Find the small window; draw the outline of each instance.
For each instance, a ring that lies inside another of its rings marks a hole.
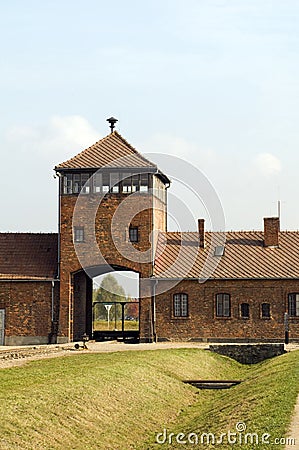
[[[63,193],[66,194],[78,194],[82,193],[85,194],[89,194],[90,192],[90,180],[89,182],[90,174],[88,173],[67,173],[63,178]]]
[[[66,174],[63,178],[64,188],[63,190],[64,194],[72,194],[72,174]]]
[[[216,295],[216,316],[219,317],[230,317],[231,313],[230,308],[230,295],[228,294],[221,293]]]
[[[132,178],[132,192],[140,191],[139,190],[139,183],[140,179],[139,175],[133,175]]]
[[[119,193],[119,184],[120,178],[119,173],[111,173],[110,176],[110,182],[111,192],[114,193]]]
[[[174,317],[188,317],[188,295],[184,293],[179,293],[181,294],[174,294],[173,301],[173,313]]]
[[[80,193],[81,189],[81,175],[79,174],[74,174],[73,177],[73,193]]]
[[[241,314],[241,318],[243,318],[248,319],[249,317],[249,304],[247,303],[242,303],[240,308]]]
[[[93,175],[93,192],[96,193],[100,193],[102,189],[102,173],[101,173],[98,172]]]
[[[288,312],[289,316],[295,317],[299,317],[299,293],[292,293],[288,295]]]
[[[82,173],[81,176],[81,187],[80,192],[83,194],[89,194],[90,192],[90,182],[89,177],[91,176],[87,173]]]
[[[270,304],[268,303],[263,303],[261,306],[261,317],[264,318],[268,318],[272,317],[270,315]]]
[[[149,182],[149,178],[147,173],[145,174],[141,174],[140,179],[140,192],[148,192]]]
[[[138,231],[138,227],[129,227],[129,241],[132,242],[138,242],[139,238],[138,233],[139,235]]]
[[[215,247],[214,256],[223,256],[224,254],[224,246],[217,246]]]
[[[125,193],[131,193],[132,191],[132,179],[131,174],[127,173],[123,174],[122,188],[122,192]]]
[[[108,193],[110,189],[110,186],[109,173],[103,173],[102,176],[102,192],[104,193]]]
[[[74,230],[74,241],[77,242],[84,242],[84,228],[82,227],[75,227]]]

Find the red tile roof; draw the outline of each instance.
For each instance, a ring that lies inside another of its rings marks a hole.
[[[11,278],[27,278],[34,279],[53,278],[57,275],[58,253],[58,235],[54,233],[0,233],[0,279]]]
[[[157,169],[156,165],[149,161],[144,157],[133,147],[116,131],[100,140],[90,147],[68,160],[56,166],[54,170],[79,169],[91,169],[100,168],[105,166],[115,168],[150,168]]]
[[[222,279],[260,279],[299,278],[299,232],[279,232],[279,248],[264,247],[263,232],[249,232],[205,233],[205,248],[199,248],[199,241],[197,232],[179,233],[172,232],[160,233],[157,248],[154,269],[154,275],[158,278],[199,278]],[[216,246],[221,244],[221,238],[225,234],[224,253],[222,257],[214,256]]]

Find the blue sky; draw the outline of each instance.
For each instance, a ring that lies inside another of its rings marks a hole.
[[[2,167],[0,207],[2,211],[1,231],[57,231],[57,184],[52,171],[54,165],[72,156],[108,133],[106,118],[112,115],[119,118],[117,130],[141,152],[160,152],[180,157],[198,167],[208,178],[216,190],[223,206],[227,229],[261,229],[263,216],[276,215],[278,199],[282,202],[282,229],[299,229],[297,168],[299,139],[298,125],[299,83],[299,2],[295,0],[230,0],[114,1],[90,0],[30,1],[13,0],[2,3],[0,11],[0,29],[1,69],[0,74],[1,108],[0,139]],[[183,196],[196,218],[203,213],[196,201],[173,182],[172,192]],[[182,174],[182,179],[188,179],[188,174]],[[190,223],[189,229],[194,229],[194,223]]]

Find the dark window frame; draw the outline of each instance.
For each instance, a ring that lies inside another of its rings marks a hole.
[[[129,232],[128,239],[129,237],[129,242],[136,243],[140,242],[139,241],[139,227],[135,226],[130,226],[129,228]]]
[[[82,226],[78,227],[74,227],[74,232],[73,230],[74,236],[74,242],[76,243],[80,243],[85,242],[85,236],[84,227]]]
[[[245,302],[244,302],[240,304],[240,317],[243,319],[249,319],[250,317],[250,307],[249,303]]]
[[[288,293],[288,313],[290,317],[299,317],[299,292]]]
[[[270,319],[271,317],[271,304],[266,302],[265,302],[261,304],[261,318],[264,319]]]
[[[126,172],[121,170],[119,171],[104,171],[92,173],[87,171],[65,172],[61,178],[61,195],[67,195],[92,194],[127,194],[129,195],[136,192],[140,192],[144,194],[148,193],[151,186],[151,174],[147,172],[143,173]]]
[[[216,308],[216,317],[219,318],[230,318],[231,316],[231,298],[230,294],[226,293],[217,293],[216,296],[216,300],[215,304]]]
[[[189,316],[189,303],[188,294],[186,293],[175,293],[173,296],[173,317],[178,318],[188,318]]]

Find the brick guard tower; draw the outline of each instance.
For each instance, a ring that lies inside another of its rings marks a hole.
[[[58,342],[66,342],[81,339],[84,333],[92,335],[92,277],[107,273],[113,270],[129,270],[139,273],[141,298],[140,303],[140,340],[148,342],[153,339],[151,296],[151,284],[149,279],[153,274],[153,260],[157,231],[166,231],[167,191],[170,181],[155,165],[140,154],[117,132],[113,130],[116,119],[112,118],[114,122],[110,134],[72,158],[56,166],[55,171],[59,178],[59,265],[60,287],[60,316]],[[79,195],[88,209],[83,213],[76,213],[76,222],[74,226],[73,219],[76,205]],[[106,264],[90,251],[94,237]],[[86,223],[89,214],[88,207],[96,211],[94,226],[89,228]],[[84,271],[77,252],[85,256],[85,264]],[[123,209],[125,213],[113,224],[113,218]],[[146,252],[152,256],[144,262],[142,256]]]

